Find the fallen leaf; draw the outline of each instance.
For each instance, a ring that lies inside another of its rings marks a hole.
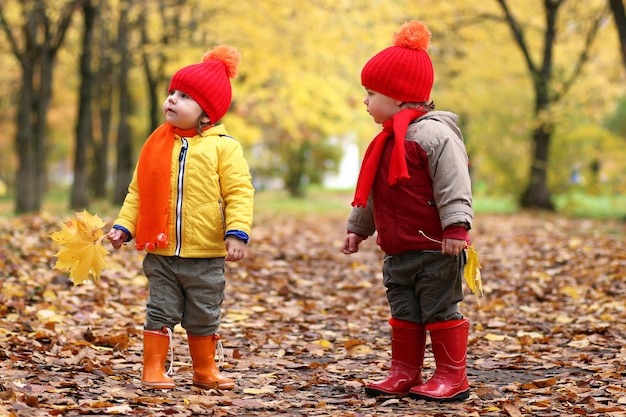
[[[101,242],[104,235],[103,229],[105,222],[96,215],[92,215],[85,211],[75,214],[76,218],[65,223],[62,230],[51,234],[50,238],[63,247],[54,255],[58,258],[54,268],[69,270],[71,279],[75,285],[80,284],[92,277],[95,281],[99,280],[103,268],[105,264],[105,256],[110,253],[103,247]]]
[[[479,262],[478,256],[473,243],[467,247],[467,262],[464,268],[463,274],[465,280],[472,292],[476,297],[478,303],[480,306],[480,301],[479,297],[483,295],[482,279],[480,270],[481,266]]]

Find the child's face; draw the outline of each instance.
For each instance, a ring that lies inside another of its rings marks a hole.
[[[190,129],[198,126],[200,122],[208,122],[208,118],[203,115],[203,110],[197,102],[184,93],[178,90],[172,90],[166,99],[163,104],[163,110],[166,121],[180,129]]]
[[[399,101],[370,89],[366,89],[367,95],[363,103],[367,106],[367,110],[377,124],[381,124],[402,109],[402,102]]]

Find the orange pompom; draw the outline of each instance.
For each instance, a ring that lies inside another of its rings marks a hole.
[[[393,45],[400,47],[404,47],[412,49],[427,51],[428,50],[431,33],[427,28],[423,22],[412,20],[405,23],[399,30],[400,31],[394,33],[393,38]]]
[[[216,47],[212,50],[207,51],[202,58],[202,63],[211,60],[216,60],[221,61],[225,64],[228,77],[232,79],[237,76],[237,72],[238,66],[241,60],[241,54],[234,48],[227,45],[221,45]]]

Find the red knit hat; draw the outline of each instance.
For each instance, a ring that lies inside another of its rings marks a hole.
[[[422,22],[411,20],[403,25],[398,32],[394,33],[393,40],[393,46],[384,49],[369,60],[364,67],[361,74],[362,86],[403,102],[419,103],[429,101],[434,78],[434,73],[432,63],[427,52],[431,33]]]
[[[207,51],[204,55],[201,63],[187,66],[176,72],[171,80],[168,92],[178,90],[186,94],[198,103],[213,124],[219,121],[227,112],[231,104],[232,94],[230,79],[237,76],[237,68],[241,59],[240,53],[235,49],[226,45],[221,45],[212,50]]]

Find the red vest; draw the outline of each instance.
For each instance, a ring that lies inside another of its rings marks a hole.
[[[372,189],[373,196],[374,218],[378,234],[377,243],[386,254],[395,254],[412,250],[441,250],[441,242],[443,238],[443,232],[439,215],[435,202],[432,184],[426,152],[416,142],[404,140],[405,152],[410,178],[391,186],[387,182],[392,149],[395,138],[387,140],[378,168]],[[420,230],[427,236],[421,235]]]

